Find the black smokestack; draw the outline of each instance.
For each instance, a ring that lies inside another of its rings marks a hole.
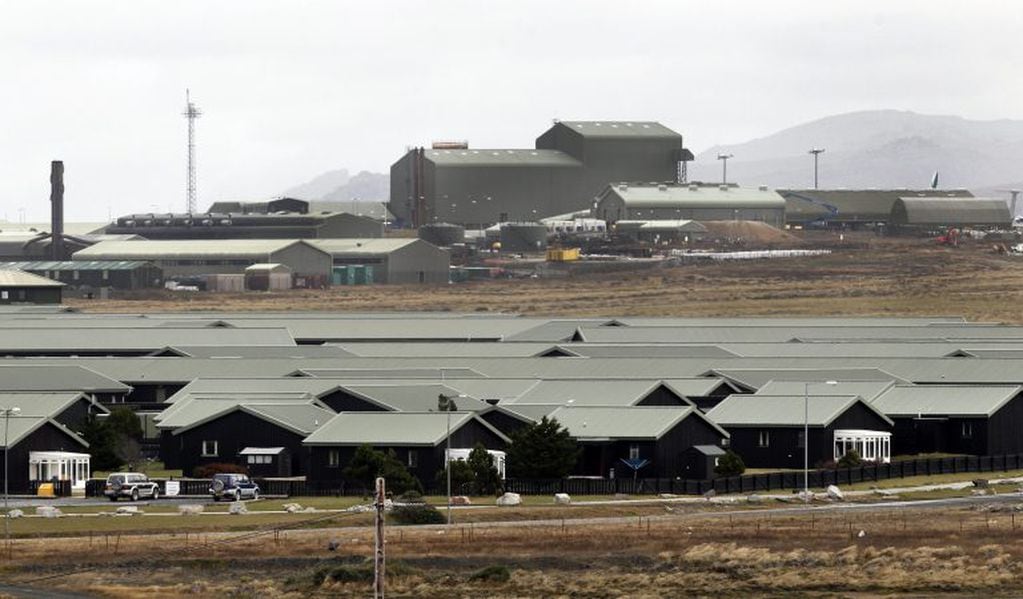
[[[63,179],[64,167],[62,161],[52,161],[50,178],[51,188],[51,239],[50,252],[52,260],[64,260],[63,228],[64,222],[63,208],[64,186]]]

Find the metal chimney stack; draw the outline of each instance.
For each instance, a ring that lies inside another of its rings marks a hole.
[[[64,217],[63,210],[64,188],[63,178],[64,166],[62,161],[52,161],[50,178],[51,188],[50,200],[51,204],[51,234],[50,255],[51,259],[56,261],[65,259],[63,236]]]

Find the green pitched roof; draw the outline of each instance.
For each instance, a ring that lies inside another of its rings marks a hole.
[[[725,427],[736,426],[802,426],[806,421],[811,426],[827,426],[857,403],[861,403],[891,425],[891,420],[875,407],[858,396],[815,395],[811,394],[806,402],[804,395],[782,396],[732,395],[726,398],[707,413],[707,417]]]
[[[650,406],[614,407],[596,406],[572,406],[556,409],[549,417],[556,420],[567,429],[571,436],[579,440],[594,439],[620,439],[657,440],[688,416],[702,419],[720,432],[725,439],[730,435],[693,407],[672,407]]]
[[[361,445],[365,444],[381,446],[438,446],[447,436],[449,416],[452,433],[474,420],[507,442],[507,437],[473,414],[464,412],[445,413],[441,412],[343,412],[336,416],[304,440],[305,445]]]

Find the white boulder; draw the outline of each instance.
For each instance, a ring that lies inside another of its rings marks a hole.
[[[827,496],[831,499],[837,501],[844,501],[844,495],[840,489],[835,485],[829,485],[826,489]]]
[[[451,496],[451,505],[456,506],[460,506],[471,505],[472,503],[471,499],[467,496]]]
[[[122,516],[129,516],[136,515],[144,513],[141,509],[140,511],[137,506],[121,506],[116,509],[115,515]]]
[[[178,510],[179,514],[184,515],[201,515],[204,511],[204,505],[200,504],[183,504],[178,506]]]
[[[229,510],[229,514],[234,515],[241,515],[249,513],[247,507],[243,502],[234,502],[230,504]]]
[[[7,513],[7,517],[13,519],[20,518],[24,516],[24,512],[19,509],[12,509]]]
[[[565,493],[556,493],[554,496],[554,503],[561,505],[566,505],[571,503],[571,498],[569,494]]]
[[[516,493],[507,492],[496,499],[496,504],[503,507],[520,505],[522,503],[521,496]]]
[[[283,509],[288,513],[295,513],[299,512],[303,509],[301,505],[297,503],[288,503],[283,505]]]
[[[57,518],[63,516],[63,513],[58,508],[51,506],[37,506],[36,509],[36,515],[41,517],[48,518]]]

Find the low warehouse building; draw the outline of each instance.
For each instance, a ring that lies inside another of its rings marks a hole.
[[[331,257],[328,253],[306,241],[299,240],[237,239],[219,240],[186,240],[104,241],[75,253],[73,261],[110,260],[139,260],[152,262],[162,269],[166,277],[203,275],[208,274],[243,274],[246,268],[258,263],[272,263],[285,265],[292,269],[296,279],[296,286],[315,287],[329,284],[331,269]]]
[[[707,232],[707,228],[698,222],[690,220],[653,220],[641,221],[623,220],[615,223],[614,232],[621,236],[639,241],[656,242],[676,242],[681,241],[686,242],[702,238]]]
[[[60,304],[62,300],[62,291],[64,284],[33,274],[17,270],[0,270],[0,304],[30,303],[35,304]]]
[[[785,224],[785,201],[776,193],[764,187],[752,189],[729,186],[710,186],[695,184],[655,183],[618,183],[607,186],[597,198],[594,216],[610,223],[622,221],[691,220],[705,221],[722,220],[762,221],[777,228]]]
[[[347,213],[328,213],[306,214],[293,213],[249,214],[221,213],[193,214],[160,214],[148,213],[122,216],[106,228],[106,234],[136,234],[148,239],[285,239],[381,237],[383,233],[382,222],[369,218]]]
[[[696,463],[687,462],[685,452],[695,446],[719,446],[728,440],[729,434],[694,407],[658,406],[634,406],[624,407],[573,406],[560,408],[551,413],[550,418],[558,421],[578,443],[582,451],[574,471],[575,475],[610,477],[632,477],[634,468],[640,477],[675,478],[696,478]]]
[[[804,426],[809,430],[808,459],[811,467],[839,459],[850,449],[857,449],[861,459],[887,463],[890,459],[893,422],[878,409],[858,396],[834,396],[828,395],[786,396],[732,395],[707,412],[707,417],[731,433],[731,447],[750,468],[798,468],[804,465]]]
[[[949,227],[978,226],[1007,228],[1012,225],[1013,218],[1006,202],[997,198],[906,197],[900,197],[893,205],[890,224],[907,227]]]
[[[452,455],[460,449],[472,450],[478,443],[491,450],[504,450],[510,441],[506,436],[473,413],[403,412],[353,412],[338,414],[305,439],[304,444],[310,451],[309,481],[335,487],[347,484],[356,487],[364,483],[345,479],[344,472],[360,446],[367,445],[379,451],[394,451],[395,455],[424,486],[430,485],[445,466],[445,446],[449,436]]]
[[[10,269],[24,271],[63,283],[70,287],[108,287],[127,290],[161,287],[163,283],[163,271],[152,263],[141,261],[45,261],[40,261],[0,263],[0,270]]]
[[[309,243],[331,255],[334,267],[364,266],[372,268],[372,279],[364,282],[387,284],[436,284],[449,282],[450,256],[447,250],[440,248],[420,239],[403,238],[401,239],[335,239],[311,240]]]
[[[936,453],[987,455],[1015,454],[1023,451],[1023,438],[1019,433],[1019,424],[1023,415],[1023,390],[1020,386],[900,385],[891,387],[872,402],[873,406],[883,412],[894,421],[895,449],[899,454]]]
[[[879,223],[886,224],[890,222],[894,205],[899,198],[918,197],[972,198],[972,194],[965,189],[941,190],[928,189],[924,190],[900,189],[883,190],[875,189],[833,189],[827,190],[797,189],[795,190],[777,190],[786,203],[785,211],[787,222],[797,224],[816,223],[852,226]]]

